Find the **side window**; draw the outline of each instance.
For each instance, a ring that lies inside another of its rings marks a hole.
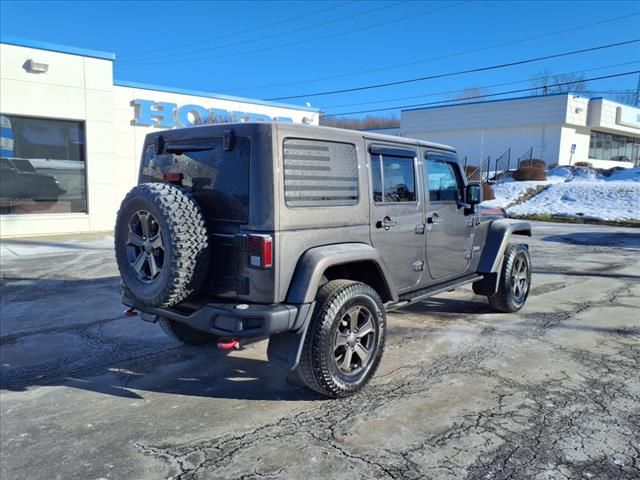
[[[284,142],[284,191],[286,204],[290,207],[339,206],[355,205],[358,200],[358,178],[357,159],[355,146],[351,144],[314,140],[286,138]]]
[[[373,192],[373,198],[375,202],[396,203],[405,202],[416,202],[416,196],[414,162],[413,158],[382,155],[375,155],[371,157]]]
[[[427,188],[429,192],[429,197],[431,202],[444,201],[457,201],[462,199],[462,182],[454,164],[445,160],[428,158],[426,163],[427,169]]]

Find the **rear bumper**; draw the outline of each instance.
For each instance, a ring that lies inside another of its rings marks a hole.
[[[269,336],[273,334],[299,330],[304,324],[313,307],[313,303],[292,305],[288,304],[265,305],[260,304],[218,303],[205,304],[191,313],[180,312],[170,308],[152,308],[138,305],[129,297],[125,294],[122,298],[123,303],[128,306],[140,311],[143,321],[155,322],[162,317],[180,322],[198,330],[224,337],[245,338]]]

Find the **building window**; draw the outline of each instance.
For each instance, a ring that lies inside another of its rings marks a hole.
[[[346,206],[355,205],[358,200],[358,180],[357,159],[355,146],[351,144],[325,141],[286,138],[284,142],[284,189],[286,205],[292,207],[337,206]]]
[[[589,151],[589,158],[594,159],[630,162],[636,165],[640,165],[640,138],[629,137],[625,136],[593,131],[591,133]]]
[[[399,203],[416,202],[414,158],[384,155],[376,155],[371,157],[373,193],[373,198],[376,203]]]
[[[83,122],[26,117],[0,114],[1,130],[0,157],[0,214],[13,214],[74,213],[87,211],[85,161],[85,134]]]

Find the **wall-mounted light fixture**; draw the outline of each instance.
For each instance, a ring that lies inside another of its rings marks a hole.
[[[32,59],[28,59],[23,65],[23,67],[27,72],[37,74],[43,74],[48,72],[49,64],[42,62],[38,62]]]
[[[302,123],[305,124],[312,124],[313,122],[314,116],[318,114],[316,112],[309,117],[306,116],[302,118]],[[308,100],[307,102],[305,102],[306,107],[311,108],[312,105],[311,104]]]

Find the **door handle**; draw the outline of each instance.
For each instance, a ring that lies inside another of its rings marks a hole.
[[[440,217],[439,216],[435,211],[431,216],[427,218],[427,223],[433,225],[438,225],[441,221]]]
[[[391,218],[387,216],[382,220],[377,222],[376,225],[377,228],[383,228],[387,231],[394,226],[397,225],[397,221],[391,220]]]

